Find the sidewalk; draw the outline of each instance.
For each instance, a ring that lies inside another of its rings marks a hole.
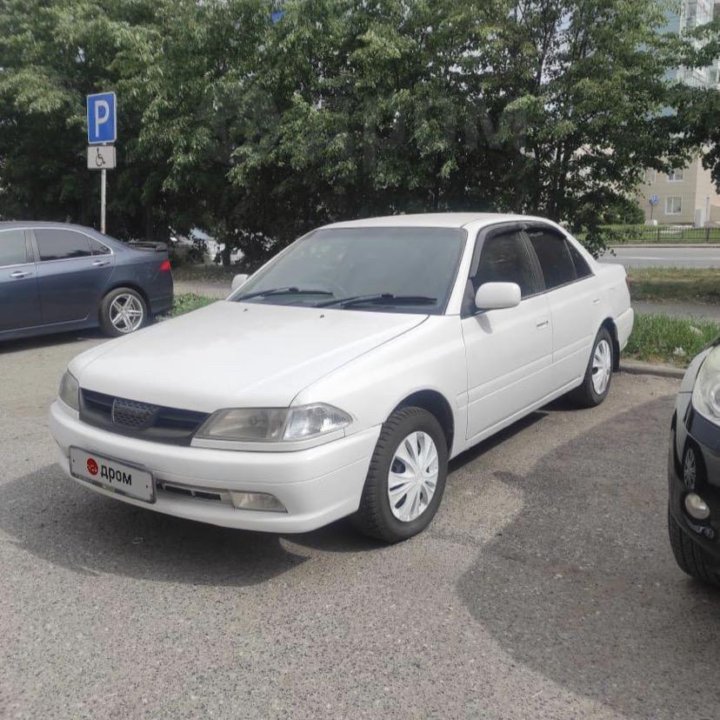
[[[187,294],[189,293],[219,299],[223,299],[229,295],[231,290],[231,286],[230,282],[218,281],[207,281],[209,280],[200,281],[176,280],[174,283],[174,291],[176,295]]]
[[[663,302],[633,301],[632,305],[636,313],[641,314],[645,314],[666,315],[670,317],[711,321],[714,321],[720,324],[720,305],[716,305],[684,302]]]

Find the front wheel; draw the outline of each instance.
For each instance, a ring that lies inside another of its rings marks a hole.
[[[570,397],[581,407],[591,408],[601,404],[607,396],[610,388],[614,363],[613,344],[611,336],[607,328],[602,326],[595,339],[586,372],[581,385],[570,393]]]
[[[366,535],[391,543],[407,539],[419,533],[430,524],[440,504],[444,490],[447,472],[448,450],[444,432],[435,416],[422,408],[410,407],[395,411],[384,424],[371,461],[359,508],[352,519],[357,528]]]
[[[140,294],[131,288],[116,288],[108,293],[103,299],[100,306],[100,324],[103,331],[107,336],[116,337],[131,333],[139,329],[148,322],[148,313],[146,303]]]

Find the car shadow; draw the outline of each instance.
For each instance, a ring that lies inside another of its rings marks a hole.
[[[537,424],[555,412],[588,412],[593,410],[580,407],[568,397],[564,395],[536,411],[518,420],[506,428],[498,432],[452,459],[449,464],[449,473],[453,472],[472,462],[490,450],[506,442],[511,438]]]
[[[6,354],[61,345],[69,345],[73,343],[79,343],[91,340],[110,340],[98,329],[88,329],[86,330],[57,333],[18,339],[4,340],[0,341],[0,354]]]
[[[198,585],[247,586],[263,582],[292,570],[308,559],[300,553],[288,549],[279,535],[233,530],[181,519],[118,502],[83,489],[64,476],[58,465],[52,465],[0,486],[0,529],[6,533],[12,543],[43,560],[83,575],[110,573],[137,579]],[[330,528],[325,534],[331,547],[341,542]]]
[[[508,427],[496,433],[450,460],[448,470],[450,474],[471,463],[481,456],[497,446],[501,445],[513,437],[540,422],[551,413],[544,408],[520,419]],[[447,482],[452,482],[451,476]]]
[[[687,578],[674,563],[667,538],[666,519],[667,499],[665,453],[674,398],[668,395],[615,417],[549,452],[522,477],[496,471],[496,479],[523,492],[524,510],[485,546],[458,583],[459,594],[471,614],[516,661],[577,694],[590,697],[628,717],[646,718],[715,717],[720,696],[713,670],[720,661],[720,593]]]
[[[371,551],[378,551],[388,547],[387,543],[364,536],[354,527],[347,517],[317,530],[301,534],[284,536],[286,540],[297,545],[322,552],[339,553],[359,553]]]

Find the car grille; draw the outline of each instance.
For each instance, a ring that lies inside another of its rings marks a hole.
[[[210,415],[204,413],[149,404],[83,389],[81,395],[80,419],[84,422],[111,432],[156,442],[179,445],[189,445],[194,434]]]
[[[120,398],[114,398],[111,411],[111,418],[113,423],[128,428],[140,430],[149,428],[154,422],[161,407],[153,405],[127,400]]]

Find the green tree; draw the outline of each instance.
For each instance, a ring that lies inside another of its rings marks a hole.
[[[153,22],[157,3],[146,0],[61,0],[50,4],[39,0],[6,0],[0,18],[0,216],[14,218],[72,220],[86,224],[99,224],[99,174],[86,170],[85,95],[100,90],[118,90],[121,94],[119,120],[118,169],[109,173],[109,214],[112,231],[120,236],[166,234],[167,220],[158,191],[158,175],[164,175],[163,163],[151,164],[135,152],[134,141],[139,133],[140,113],[131,93],[122,93],[122,78],[143,59],[149,59],[149,50],[158,34]]]
[[[565,223],[598,244],[598,226],[622,205],[649,166],[661,170],[683,163],[701,147],[709,147],[708,163],[718,162],[717,94],[672,83],[667,72],[678,65],[703,66],[717,49],[717,26],[699,30],[696,37],[663,34],[666,5],[651,0],[286,0],[280,22],[271,21],[271,0],[83,0],[7,0],[0,21],[0,213],[5,216],[42,217],[97,222],[97,177],[85,169],[84,95],[102,89],[117,89],[120,109],[119,168],[110,175],[110,229],[121,234],[161,237],[199,225],[226,244],[225,261],[232,247],[240,247],[254,264],[267,254],[272,239],[284,243],[317,224],[342,218],[411,211],[488,210],[538,213]]]

